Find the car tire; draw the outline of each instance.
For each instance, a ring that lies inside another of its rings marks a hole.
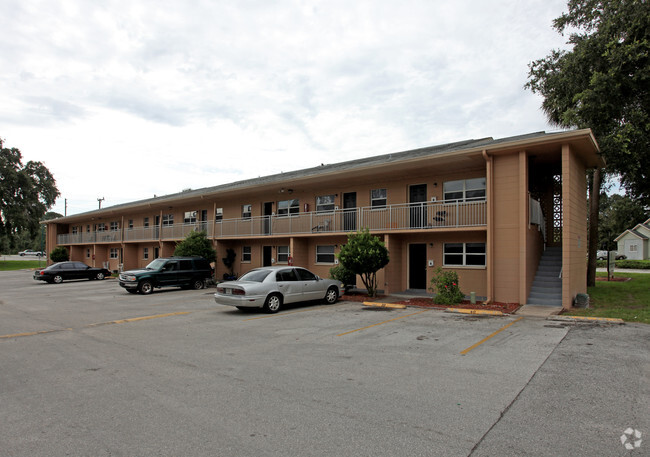
[[[154,288],[152,283],[150,282],[152,281],[143,281],[139,284],[138,289],[138,291],[142,294],[146,295],[152,293]]]
[[[61,275],[55,275],[52,280],[54,283],[58,284],[62,283],[63,279]]]
[[[205,284],[204,280],[200,279],[194,279],[192,283],[192,288],[195,290],[199,290],[204,288]]]
[[[280,309],[282,305],[283,300],[281,295],[277,294],[270,294],[266,299],[263,307],[266,312],[271,314],[273,313],[277,313]]]
[[[98,272],[96,275],[96,279],[98,280],[102,280],[105,279],[105,276],[103,272]]]
[[[329,288],[328,288],[324,298],[325,303],[330,304],[330,305],[335,303],[338,299],[338,292],[336,288],[335,287],[331,287]]]

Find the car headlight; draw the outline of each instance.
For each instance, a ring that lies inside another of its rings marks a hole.
[[[124,281],[129,281],[131,282],[136,281],[136,277],[132,275],[123,275],[122,277]]]

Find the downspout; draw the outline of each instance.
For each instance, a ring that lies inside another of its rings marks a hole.
[[[487,150],[483,150],[482,154],[486,162],[486,193],[487,215],[486,253],[487,257],[486,261],[487,273],[487,298],[485,303],[489,304],[493,302],[494,276],[493,278],[494,266],[494,262],[493,247],[494,243],[493,222],[494,217],[493,212],[493,206],[492,202],[493,196],[493,158],[488,154]]]

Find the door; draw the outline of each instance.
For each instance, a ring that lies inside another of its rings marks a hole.
[[[276,281],[278,288],[284,297],[283,302],[286,303],[291,303],[298,302],[303,300],[302,287],[302,282],[298,280],[295,270],[292,268],[286,268],[288,269],[283,269],[276,272]]]
[[[266,235],[271,234],[271,223],[273,207],[273,202],[264,202],[263,205],[263,222],[262,220],[263,228],[262,233]]]
[[[178,276],[179,268],[178,260],[171,260],[167,261],[160,271],[160,274],[156,277],[158,277],[158,284],[161,286],[172,285],[176,285]]]
[[[208,227],[207,229],[208,214],[208,210],[203,209],[205,210],[201,210],[201,219],[200,230],[207,233]]]
[[[426,184],[422,184],[420,185],[414,185],[410,186],[409,191],[410,215],[410,228],[423,228],[427,226],[427,213],[426,209],[427,193]]]
[[[159,239],[160,227],[160,216],[158,215],[155,216],[154,233],[154,237],[155,239]]]
[[[426,244],[422,243],[409,245],[409,289],[422,289],[426,290],[427,286],[426,281],[427,261],[426,256]]]
[[[305,301],[310,300],[316,300],[323,299],[325,295],[325,291],[323,289],[323,285],[316,275],[306,269],[300,268],[296,268],[295,270],[299,279],[302,284],[302,288],[303,298]]]
[[[272,264],[272,246],[263,246],[263,266],[271,266]]]
[[[356,231],[357,209],[357,199],[356,192],[343,193],[343,204],[344,214],[343,221],[344,231]]]

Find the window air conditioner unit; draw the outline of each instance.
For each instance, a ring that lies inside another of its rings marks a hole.
[[[432,202],[436,202],[437,201],[437,197],[434,196],[433,198],[432,196],[430,201]]]

